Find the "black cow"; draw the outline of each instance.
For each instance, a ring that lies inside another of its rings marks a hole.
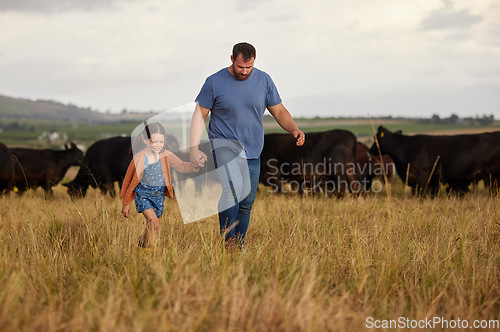
[[[118,180],[120,187],[129,164],[132,159],[130,152],[131,146],[131,137],[114,137],[102,140],[96,142],[89,147],[85,155],[84,161],[74,180],[68,183],[64,184],[67,188],[68,193],[72,198],[85,196],[89,185],[93,188],[99,188],[102,194],[109,192],[113,198],[116,194],[114,186],[114,182]]]
[[[42,187],[46,194],[53,195],[52,187],[58,184],[62,179],[70,166],[79,166],[84,157],[83,152],[73,143],[69,146],[65,145],[65,150],[38,149],[24,148],[10,148],[14,161],[14,186],[18,189],[18,193],[22,195],[27,189],[31,188],[36,190],[37,187]]]
[[[13,157],[11,153],[5,144],[0,143],[0,195],[7,193],[13,188],[14,184],[14,168]]]
[[[392,160],[389,155],[385,154],[382,157],[382,163],[379,155],[371,155],[369,152],[369,147],[359,141],[357,145],[358,164],[358,168],[357,172],[361,178],[361,181],[364,185],[365,192],[371,190],[372,183],[375,178],[380,178],[383,183],[385,183],[384,174],[389,181],[394,173],[394,164]]]
[[[358,177],[356,173],[357,155],[357,141],[354,134],[345,130],[329,130],[331,131],[306,133],[305,145],[297,147],[295,138],[288,134],[265,134],[264,139],[264,146],[261,156],[261,165],[260,182],[273,188],[274,192],[285,192],[284,184],[289,183],[291,190],[303,193],[307,191],[322,191],[326,194],[332,193],[341,197],[346,191],[357,192],[361,189]]]
[[[132,159],[131,142],[131,137],[114,137],[102,140],[96,142],[90,146],[85,155],[84,162],[74,180],[64,185],[68,188],[67,192],[73,198],[85,196],[89,186],[99,189],[103,195],[109,193],[114,198],[116,194],[114,183],[117,181],[120,188],[128,167]],[[177,139],[174,136],[168,135],[165,143],[167,148],[172,151],[178,150],[179,146]]]
[[[491,133],[486,133],[482,135],[487,135],[491,139],[492,145],[497,144],[491,149],[493,149],[486,158],[484,158],[481,171],[476,180],[483,180],[485,185],[490,188],[491,192],[495,195],[500,187],[500,153],[499,149],[500,139],[500,132],[493,132]]]
[[[441,136],[420,135],[410,136],[393,133],[381,126],[376,135],[382,154],[388,153],[394,161],[398,175],[410,186],[420,194],[425,196],[427,187],[430,191],[431,196],[435,196],[438,192],[440,183],[448,184],[451,190],[463,193],[468,192],[468,185],[482,179],[492,178],[492,183],[497,183],[500,173],[500,132],[465,135]],[[378,155],[378,149],[375,142],[370,149],[370,153]]]

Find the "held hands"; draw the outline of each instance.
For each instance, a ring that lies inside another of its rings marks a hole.
[[[191,151],[190,155],[190,159],[191,163],[199,167],[203,167],[205,164],[207,160],[207,158],[206,154],[201,151],[197,148],[192,148]]]
[[[128,218],[130,214],[130,205],[128,204],[124,205],[123,204],[122,211],[122,215],[126,218]]]
[[[296,140],[297,140],[296,145],[298,146],[302,146],[305,142],[305,136],[304,131],[303,133],[300,129],[296,129],[291,132],[291,133]]]

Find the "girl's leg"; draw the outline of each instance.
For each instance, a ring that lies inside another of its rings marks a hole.
[[[152,208],[151,208],[142,212],[146,219],[146,228],[144,233],[142,236],[142,244],[144,245],[153,243],[158,239],[159,233],[159,219],[156,215],[156,214]]]

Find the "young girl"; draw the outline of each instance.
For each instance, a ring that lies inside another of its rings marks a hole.
[[[123,200],[122,215],[127,218],[130,214],[130,202],[135,199],[136,208],[138,213],[142,213],[146,219],[146,228],[144,233],[139,237],[138,244],[140,247],[144,247],[159,235],[159,219],[163,214],[165,195],[173,200],[173,191],[171,180],[169,167],[171,166],[178,171],[185,173],[198,171],[198,167],[188,162],[184,162],[171,152],[165,149],[165,132],[163,126],[158,123],[151,123],[146,126],[141,135],[138,135],[132,146],[134,154],[134,157],[129,166],[122,185],[120,196]]]

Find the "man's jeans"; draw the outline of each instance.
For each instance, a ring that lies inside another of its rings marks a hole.
[[[214,152],[215,163],[222,187],[222,192],[218,207],[220,227],[221,234],[224,234],[227,230],[226,239],[230,237],[238,239],[242,245],[248,228],[251,209],[254,202],[258,185],[260,172],[260,158],[256,159],[246,159],[241,157],[233,150],[229,148],[217,148]]]

